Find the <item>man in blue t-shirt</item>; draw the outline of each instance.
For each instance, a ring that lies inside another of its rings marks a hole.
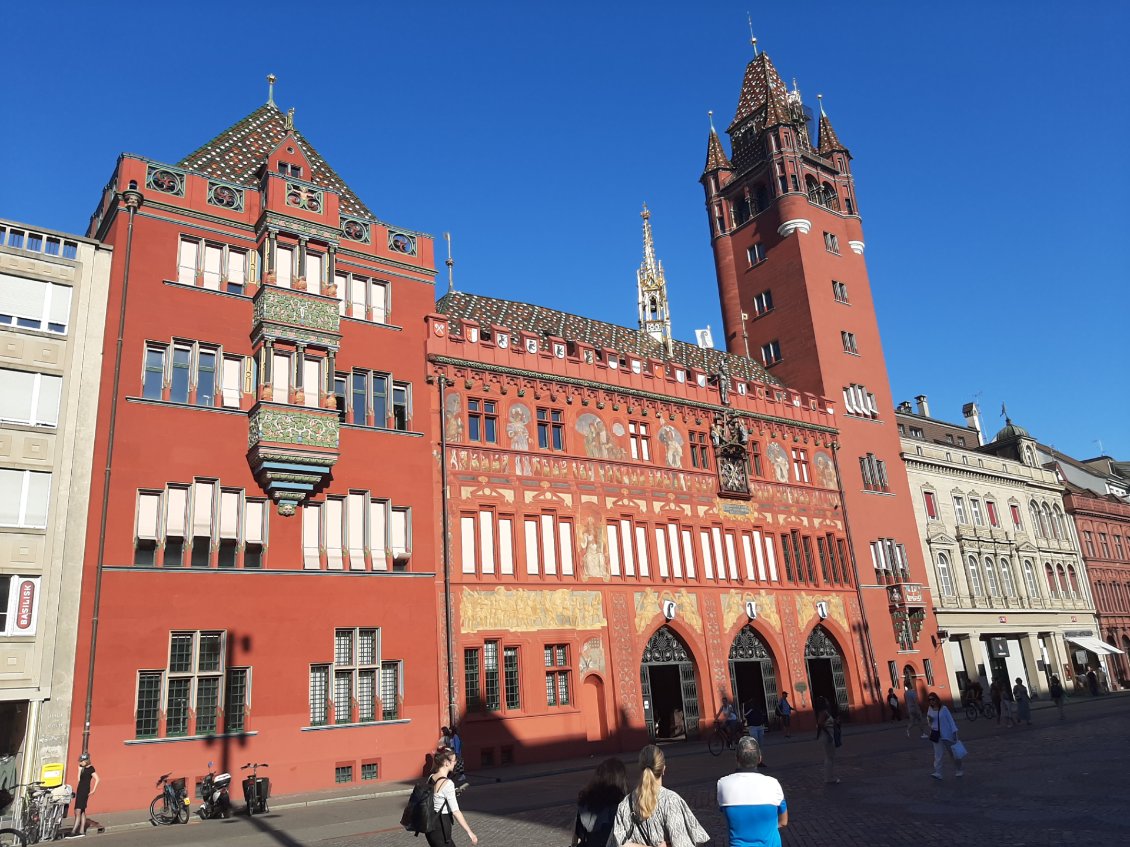
[[[761,748],[753,737],[742,737],[737,744],[737,772],[720,779],[717,785],[717,802],[728,824],[730,847],[781,847],[779,828],[786,826],[788,821],[787,806],[782,788],[778,780],[758,772],[757,768],[761,761]]]

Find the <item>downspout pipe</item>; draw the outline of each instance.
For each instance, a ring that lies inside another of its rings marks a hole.
[[[129,188],[120,195],[128,214],[128,222],[123,277],[113,373],[113,378],[107,439],[107,447],[102,496],[92,615],[90,627],[90,641],[82,741],[82,753],[88,755],[91,730],[91,722],[103,571],[107,531],[112,469],[122,367],[124,332],[127,308],[135,214],[143,201],[142,194],[136,190],[136,183],[131,181]]]
[[[451,382],[441,373],[437,378],[439,392],[440,412],[441,480],[441,508],[442,550],[444,577],[444,614],[447,681],[449,691],[448,704],[448,727],[456,726],[456,714],[457,708],[454,657],[453,604],[451,577],[449,497],[446,427],[446,388]]]
[[[837,484],[844,521],[846,540],[855,583],[855,588],[861,611],[861,627],[871,668],[869,687],[874,705],[880,703],[880,693],[879,674],[860,582],[859,571],[852,535],[841,471],[838,459],[840,445],[837,440],[832,446],[832,454],[837,480]]]

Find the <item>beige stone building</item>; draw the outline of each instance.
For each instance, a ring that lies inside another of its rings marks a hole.
[[[87,526],[88,497],[92,481],[92,455],[111,254],[111,249],[95,241],[0,219],[0,757],[17,756],[20,783],[37,778],[43,763],[63,761],[67,749],[81,573]]]
[[[1075,644],[1068,639],[1098,635],[1095,608],[1074,528],[1062,510],[1064,488],[1053,471],[1038,466],[1034,441],[1025,430],[1009,421],[989,443],[983,445],[976,405],[966,406],[966,426],[931,419],[925,395],[919,397],[916,411],[906,402],[895,410],[909,482],[917,502],[916,515],[930,582],[931,599],[953,686],[958,691],[969,680],[981,678],[983,685],[996,678],[1023,679],[1030,690],[1046,693],[1051,672],[1069,678]]]

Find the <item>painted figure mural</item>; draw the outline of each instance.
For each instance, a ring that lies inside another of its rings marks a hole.
[[[682,468],[684,439],[680,432],[670,425],[665,425],[659,429],[657,434],[658,440],[665,446],[665,461],[668,467],[677,468]]]
[[[826,453],[822,451],[816,451],[814,459],[814,463],[816,471],[816,478],[819,485],[826,488],[837,488],[837,482],[835,468],[832,458]]]
[[[446,395],[444,406],[445,417],[444,424],[446,441],[451,442],[463,442],[464,428],[461,396],[456,393],[450,393]]]
[[[586,413],[579,416],[576,425],[576,429],[582,436],[586,453],[590,458],[607,459],[622,459],[625,451],[613,441],[603,420],[591,413]]]
[[[526,452],[529,448],[529,432],[528,428],[531,418],[529,409],[521,403],[513,403],[510,408],[506,429],[507,436],[510,440],[510,445],[512,449]]]
[[[778,482],[785,483],[789,482],[789,459],[785,448],[776,442],[770,442],[766,451],[768,459],[773,468],[775,478]]]
[[[580,528],[578,540],[582,564],[583,578],[608,580],[610,576],[610,566],[604,522],[596,506],[588,502],[579,508],[579,520]]]

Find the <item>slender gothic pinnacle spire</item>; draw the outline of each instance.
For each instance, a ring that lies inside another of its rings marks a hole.
[[[662,263],[656,259],[653,237],[650,222],[650,213],[645,203],[642,210],[644,251],[643,260],[637,274],[637,280],[639,303],[639,328],[657,341],[663,343],[668,353],[672,351],[672,341],[667,291]]]
[[[270,105],[275,105],[274,100],[274,85],[277,79],[274,74],[269,74],[266,79],[267,79],[269,85],[268,90],[268,98],[267,103]]]
[[[847,149],[838,138],[824,109],[822,93],[817,95],[820,106],[819,135],[818,152],[823,155],[828,155],[835,151],[847,152]]]
[[[707,111],[710,125],[710,131],[708,139],[708,147],[704,175],[720,170],[732,171],[733,167],[724,150],[713,123],[713,111]]]

